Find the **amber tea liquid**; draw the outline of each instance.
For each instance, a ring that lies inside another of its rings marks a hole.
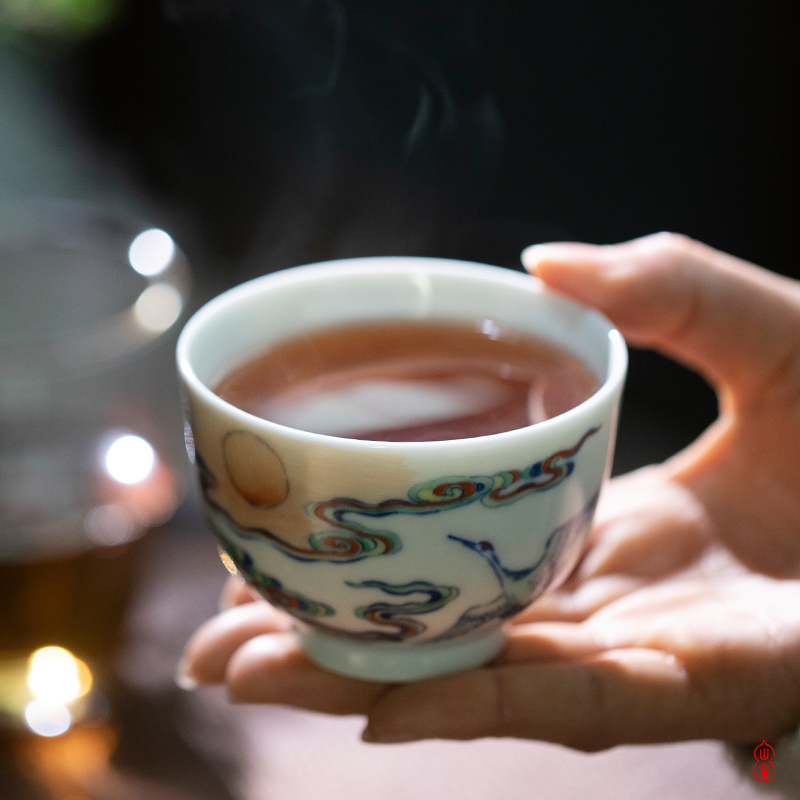
[[[513,430],[556,416],[588,399],[598,389],[597,377],[583,362],[565,350],[526,333],[504,328],[488,320],[482,322],[394,320],[383,322],[367,322],[320,329],[280,342],[230,371],[213,390],[226,401],[254,415],[300,430],[356,439],[402,442],[462,439]]]

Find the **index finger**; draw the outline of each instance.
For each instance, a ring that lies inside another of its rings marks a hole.
[[[800,335],[796,326],[800,307],[800,284],[680,235],[661,233],[616,245],[602,247],[567,243],[536,245],[522,252],[524,265],[552,287],[605,312],[633,344],[654,348],[698,370],[717,386],[726,385],[744,395],[757,396],[789,357],[797,353]]]

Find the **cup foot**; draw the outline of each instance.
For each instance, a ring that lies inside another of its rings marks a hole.
[[[463,638],[450,642],[403,644],[387,642],[361,642],[311,629],[300,630],[300,643],[307,656],[318,665],[332,672],[360,679],[387,682],[404,682],[421,680],[471,668],[487,662],[499,652],[506,640],[503,628],[497,628],[484,634]]]

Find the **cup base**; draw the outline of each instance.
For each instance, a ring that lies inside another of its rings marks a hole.
[[[422,680],[479,666],[493,658],[501,649],[505,641],[504,628],[496,628],[486,633],[449,642],[423,643],[413,645],[384,642],[359,642],[343,637],[332,636],[319,630],[307,629],[299,632],[301,647],[310,659],[326,670],[350,677],[381,682],[405,682]]]

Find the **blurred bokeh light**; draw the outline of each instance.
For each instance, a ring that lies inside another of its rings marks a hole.
[[[156,458],[155,453],[151,445],[142,437],[131,434],[124,434],[113,440],[106,451],[104,461],[106,469],[111,477],[123,484],[132,484],[139,483],[149,476],[155,464]]]
[[[175,245],[173,240],[165,231],[158,229],[150,229],[138,234],[131,244],[128,253],[128,259],[134,270],[145,276],[152,276],[163,272],[171,263],[175,253]]]

